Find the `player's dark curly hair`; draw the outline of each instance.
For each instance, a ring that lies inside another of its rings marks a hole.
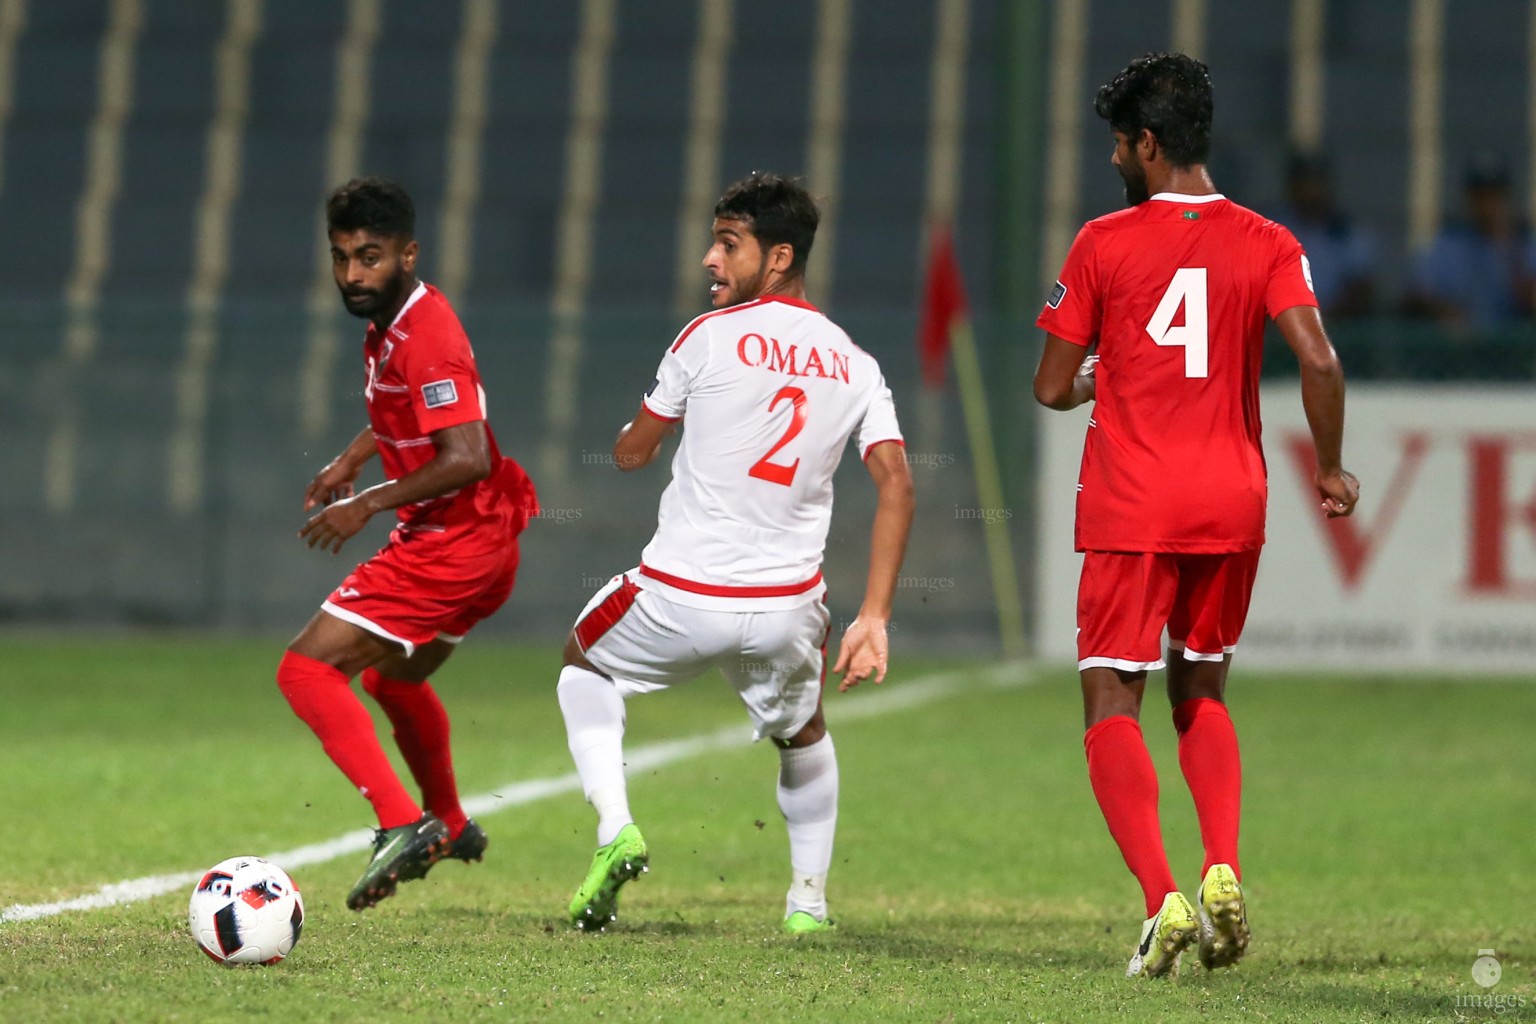
[[[715,206],[714,216],[719,219],[739,220],[747,223],[758,240],[765,247],[788,243],[792,248],[791,274],[803,274],[819,222],[818,208],[801,180],[764,172],[755,172],[727,187]]]
[[[398,183],[379,177],[353,178],[334,190],[328,199],[326,206],[328,230],[348,232],[366,230],[385,237],[396,237],[408,240],[414,237],[415,210],[411,197]]]
[[[1207,162],[1213,112],[1213,93],[1207,65],[1191,57],[1176,53],[1150,53],[1136,59],[1099,90],[1094,103],[1097,115],[1109,122],[1111,129],[1136,139],[1144,128],[1151,132],[1173,166],[1184,167]]]

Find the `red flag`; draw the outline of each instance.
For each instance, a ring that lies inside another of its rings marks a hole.
[[[949,226],[942,223],[934,226],[931,236],[924,295],[917,340],[923,380],[926,387],[935,389],[943,387],[946,359],[951,343],[951,333],[955,320],[967,314],[967,302]]]

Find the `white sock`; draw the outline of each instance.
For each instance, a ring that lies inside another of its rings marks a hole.
[[[839,781],[838,766],[832,737],[828,734],[810,746],[795,748],[780,748],[780,769],[777,793],[779,806],[785,818],[790,842],[792,880],[786,902],[786,915],[802,910],[823,921],[827,916],[826,879],[831,864],[836,822]]]
[[[628,806],[622,747],[625,721],[624,701],[613,682],[590,670],[575,666],[565,666],[560,673],[557,693],[567,732],[568,744],[587,798],[599,815],[597,842],[600,847],[612,842],[622,828],[633,821]]]

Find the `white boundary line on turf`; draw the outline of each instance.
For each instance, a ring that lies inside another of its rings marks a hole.
[[[995,689],[1029,685],[1036,679],[1036,670],[1028,664],[1006,663],[971,672],[959,670],[925,676],[855,697],[836,709],[834,721],[838,724],[876,717],[922,705],[973,689],[976,682]],[[187,888],[198,880],[202,870],[143,877],[105,885],[86,895],[52,903],[15,904],[0,911],[0,923],[35,920],[71,912],[98,909],[138,902]],[[744,726],[735,726],[679,740],[642,745],[626,753],[625,763],[628,775],[671,764],[713,751],[750,746],[750,735]],[[581,789],[579,777],[573,772],[566,775],[513,782],[489,792],[465,798],[462,804],[469,815],[488,816],[496,812]],[[365,850],[373,843],[374,829],[358,829],[326,841],[266,855],[267,859],[290,871]]]

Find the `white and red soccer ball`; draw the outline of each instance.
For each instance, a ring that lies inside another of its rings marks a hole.
[[[246,856],[227,859],[205,871],[193,890],[188,910],[190,931],[200,948],[211,958],[224,964],[273,964],[285,958],[300,938],[304,917],[303,897],[289,875],[277,866],[259,857]]]

